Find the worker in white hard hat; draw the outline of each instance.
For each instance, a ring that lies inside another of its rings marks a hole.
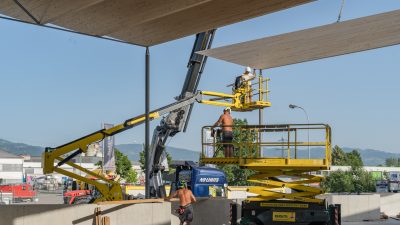
[[[244,73],[236,78],[235,83],[235,89],[236,89],[240,88],[243,84],[247,82],[250,86],[251,84],[251,82],[250,81],[254,79],[256,77],[255,74],[252,73],[252,69],[250,67],[246,67]]]
[[[221,126],[222,132],[222,141],[224,149],[224,154],[226,159],[227,158],[234,157],[234,148],[232,144],[231,145],[233,138],[233,128],[232,130],[233,124],[233,120],[230,114],[231,113],[231,109],[232,108],[228,107],[223,110],[223,113],[218,120],[211,128],[212,129],[213,129],[217,126]]]

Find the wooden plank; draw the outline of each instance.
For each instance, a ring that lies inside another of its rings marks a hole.
[[[160,203],[164,202],[164,199],[141,199],[137,200],[129,200],[111,201],[99,202],[96,204],[101,205],[118,204],[133,204],[150,203]]]
[[[196,7],[181,11],[161,18],[137,25],[129,26],[116,32],[109,34],[109,36],[124,40],[129,40],[130,42],[139,43],[143,45],[154,45],[187,36],[191,34],[197,33],[216,28],[278,11],[313,1],[314,0],[271,0],[267,1],[263,0],[215,0],[202,4]]]
[[[101,216],[102,212],[100,207],[96,207],[95,210],[95,225],[100,225],[101,220]]]
[[[201,54],[234,63],[259,69],[271,68],[336,56],[373,49],[400,44],[400,10],[394,11],[342,22],[299,31],[260,39],[231,45],[199,52]]]
[[[103,218],[102,216],[102,221],[101,225],[110,225],[111,223],[110,222],[110,218],[108,216],[104,216]]]

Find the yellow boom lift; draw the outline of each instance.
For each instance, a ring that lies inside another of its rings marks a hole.
[[[95,202],[103,201],[122,200],[123,198],[121,188],[119,183],[108,179],[101,175],[88,170],[72,162],[71,159],[82,153],[86,152],[89,145],[95,142],[99,142],[106,138],[127,130],[143,123],[145,119],[145,115],[141,115],[127,120],[125,122],[108,129],[103,129],[63,145],[53,148],[48,147],[43,154],[43,170],[45,174],[56,172],[95,186],[102,196],[97,198],[96,197]],[[196,94],[192,96],[161,108],[150,112],[150,119],[153,120],[173,111],[192,104],[196,102],[209,105],[232,107],[232,110],[239,111],[247,111],[262,108],[270,105],[269,101],[260,101],[258,100],[250,102],[245,101],[251,95],[255,95],[253,92],[245,92],[243,88],[239,88],[232,94],[213,92],[200,91]],[[84,173],[92,176],[98,179],[98,180],[89,179],[85,176],[70,172],[60,167],[64,163]],[[259,95],[266,95],[267,91],[263,89],[259,89],[256,94]],[[267,80],[260,77],[260,81],[266,86]],[[211,99],[208,97],[215,97],[218,99]],[[225,101],[230,99],[230,103]],[[104,182],[99,182],[99,179]]]

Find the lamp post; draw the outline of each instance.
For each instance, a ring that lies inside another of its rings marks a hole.
[[[294,109],[298,108],[300,109],[305,113],[307,120],[308,127],[309,129],[309,117],[305,109],[300,106],[295,105],[291,104],[290,103],[289,108]],[[308,159],[310,159],[310,152],[309,137],[309,130],[308,128],[307,130],[307,136],[308,152]]]

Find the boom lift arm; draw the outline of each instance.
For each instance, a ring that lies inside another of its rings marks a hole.
[[[122,200],[122,193],[120,185],[117,181],[110,180],[101,175],[97,174],[82,167],[72,162],[71,160],[78,155],[87,151],[89,145],[95,142],[100,142],[105,138],[119,133],[144,123],[145,115],[141,115],[127,120],[123,123],[108,129],[102,129],[93,133],[63,145],[55,148],[47,147],[43,155],[43,170],[44,174],[56,172],[78,180],[83,181],[96,187],[102,196],[102,197],[96,199],[95,202],[103,201]],[[201,92],[191,97],[181,100],[166,106],[150,112],[149,118],[152,120],[160,117],[165,114],[191,104],[197,101],[201,102]],[[94,180],[89,179],[84,176],[71,172],[60,167],[65,164],[92,176],[106,183],[104,183]]]
[[[163,171],[168,168],[167,155],[166,157],[165,147],[168,137],[172,137],[179,132],[183,130],[185,133],[193,106],[193,103],[183,106],[173,111],[166,116],[155,129],[150,147],[150,152],[149,156],[151,172],[150,173],[150,197],[166,197],[164,182],[162,176]],[[212,30],[197,34],[188,63],[188,69],[181,93],[177,98],[179,100],[191,97],[196,94],[198,85],[207,59],[207,57],[196,53],[198,51],[206,50],[210,48],[215,34],[215,30]]]

